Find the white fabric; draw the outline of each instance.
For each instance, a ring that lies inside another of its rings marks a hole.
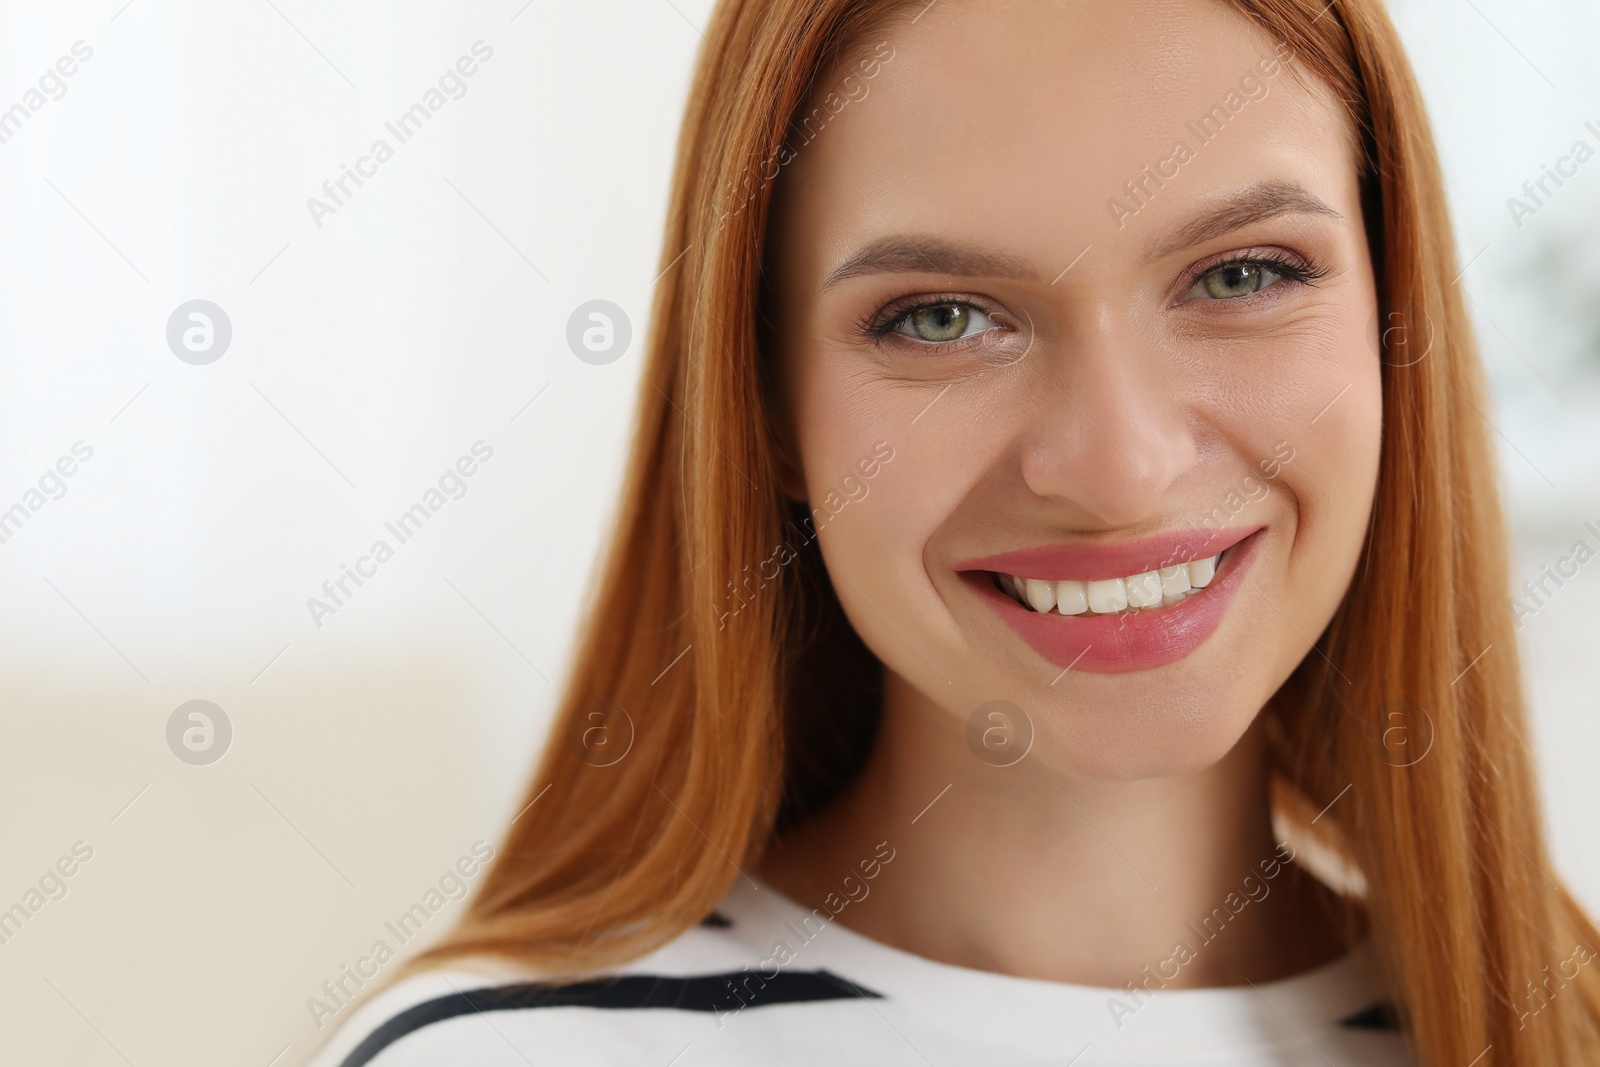
[[[691,928],[658,951],[609,973],[684,976],[751,970],[771,977],[775,943],[782,942],[794,953],[781,969],[788,972],[825,970],[882,997],[752,1005],[742,1010],[730,991],[726,1012],[641,1008],[543,1007],[462,1015],[409,1032],[370,1060],[373,1067],[437,1067],[448,1064],[500,1067],[557,1064],[567,1067],[714,1067],[755,1064],[785,1067],[823,1063],[925,1067],[996,1065],[1011,1067],[1184,1064],[1236,1067],[1397,1067],[1413,1064],[1398,1033],[1338,1025],[1377,1003],[1364,946],[1320,968],[1279,981],[1230,988],[1164,989],[1135,998],[1126,991],[1020,978],[939,963],[876,942],[835,923],[811,922],[809,941],[799,935],[808,910],[765,885],[740,879],[717,910],[732,926]],[[379,1024],[407,1007],[460,991],[537,979],[530,973],[481,967],[429,973],[404,982],[357,1008],[309,1067],[339,1067],[347,1053]]]

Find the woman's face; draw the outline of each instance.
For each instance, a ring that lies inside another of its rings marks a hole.
[[[1220,759],[1312,646],[1345,593],[1364,543],[1381,445],[1375,290],[1347,119],[1329,95],[1297,80],[1295,55],[1220,3],[943,1],[863,42],[856,56],[820,83],[810,126],[794,126],[769,235],[786,412],[801,473],[787,488],[808,502],[833,587],[859,636],[929,712],[967,719],[992,700],[1021,707],[1035,731],[1030,755],[1063,772],[1118,779],[1198,770]]]

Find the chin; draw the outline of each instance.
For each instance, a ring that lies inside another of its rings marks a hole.
[[[1096,704],[1106,710],[1097,715],[1081,704],[1035,717],[1036,736],[1028,758],[1057,773],[1091,780],[1120,781],[1201,773],[1223,760],[1248,730],[1263,702],[1241,699],[1224,706],[1215,701],[1133,700]]]

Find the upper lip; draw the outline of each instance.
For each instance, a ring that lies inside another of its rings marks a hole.
[[[1216,555],[1265,527],[1263,523],[1252,526],[1228,527],[1213,531],[1201,531],[1192,527],[1142,538],[1111,542],[1087,542],[1048,544],[964,560],[953,565],[956,571],[989,571],[1042,580],[1101,580],[1130,576]]]

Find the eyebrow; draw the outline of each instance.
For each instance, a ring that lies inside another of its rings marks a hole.
[[[1212,240],[1254,223],[1286,215],[1311,215],[1343,220],[1344,216],[1299,184],[1281,178],[1260,182],[1214,202],[1203,214],[1182,226],[1170,236],[1147,245],[1146,258],[1159,258]]]
[[[833,269],[823,281],[820,292],[826,292],[849,278],[880,273],[930,273],[954,276],[1044,280],[1043,272],[1025,258],[935,236],[911,237],[898,233],[873,239]],[[1343,215],[1303,187],[1291,181],[1276,179],[1262,181],[1212,203],[1203,213],[1164,239],[1146,246],[1146,258],[1159,258],[1225,235],[1250,224],[1285,215],[1311,215],[1343,220]]]
[[[878,273],[929,273],[970,277],[1030,278],[1039,276],[1032,264],[1023,258],[933,236],[910,238],[899,233],[874,239],[831,271],[822,284],[821,291],[826,292],[849,278]]]

